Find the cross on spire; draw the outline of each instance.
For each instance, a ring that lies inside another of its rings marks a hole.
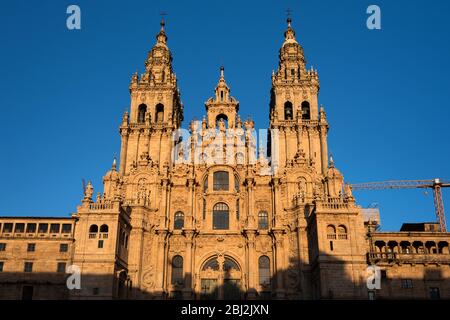
[[[162,18],[160,24],[163,29],[165,25],[165,19],[164,17],[168,15],[166,12],[161,12],[160,14]]]

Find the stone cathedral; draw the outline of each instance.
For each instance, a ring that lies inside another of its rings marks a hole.
[[[265,135],[257,136],[254,121],[240,118],[238,100],[232,95],[222,66],[213,96],[206,101],[203,120],[190,122],[187,130],[182,130],[184,108],[173,67],[164,21],[145,62],[145,73],[132,75],[129,88],[131,99],[129,111],[124,113],[120,126],[121,148],[119,161],[103,176],[103,192],[95,192],[91,183],[87,184],[81,204],[71,218],[0,218],[0,298],[21,299],[349,299],[450,297],[449,234],[436,231],[434,223],[405,224],[399,232],[376,232],[380,217],[355,204],[351,188],[344,184],[343,177],[328,154],[327,137],[329,126],[324,107],[318,103],[319,79],[317,71],[307,67],[304,52],[288,19],[277,70],[271,74],[272,86],[268,99],[270,126]],[[370,264],[381,267],[382,287],[371,290],[367,286],[367,268]],[[67,290],[65,269],[75,265],[81,274],[81,288]]]

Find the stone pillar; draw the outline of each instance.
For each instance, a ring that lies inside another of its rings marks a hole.
[[[128,146],[128,142],[129,132],[128,128],[121,128],[121,145],[120,164],[119,171],[122,176],[125,174],[126,165],[126,161]]]
[[[256,271],[258,267],[257,259],[255,254],[256,252],[255,244],[256,230],[250,229],[245,231],[247,238],[247,253],[248,257],[247,264],[248,284],[247,299],[255,299],[257,296],[257,291],[256,289],[258,284],[257,281],[257,273]]]
[[[194,231],[192,230],[185,230],[184,232],[185,238],[186,250],[184,262],[184,278],[185,280],[183,292],[183,299],[189,300],[193,298],[192,296],[193,282],[192,283],[193,275],[193,270],[192,265],[193,267],[192,251]]]
[[[328,157],[327,138],[327,129],[325,125],[321,125],[320,128],[320,137],[321,157],[321,161],[322,173],[325,174],[327,173],[328,165]]]
[[[283,238],[284,238],[282,230],[274,230],[273,232],[275,239],[275,262],[276,268],[275,273],[276,271],[276,291],[275,289],[277,299],[285,299],[284,278],[284,265],[283,261],[284,259],[284,255]]]
[[[166,252],[166,238],[168,233],[167,230],[157,230],[157,238],[158,244],[157,242],[156,262],[157,260],[156,269],[156,279],[155,294],[157,298],[164,298],[165,286],[164,282],[166,270],[165,260]]]

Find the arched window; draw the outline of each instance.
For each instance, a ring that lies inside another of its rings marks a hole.
[[[302,117],[303,118],[301,119],[310,120],[310,105],[308,101],[303,101],[301,105]]]
[[[220,190],[228,191],[229,189],[229,176],[228,172],[224,171],[218,171],[213,173],[213,190],[216,191],[222,191]]]
[[[178,255],[173,257],[172,262],[172,284],[177,285],[182,285],[184,281],[183,280],[183,258]]]
[[[94,224],[92,225],[91,225],[89,229],[89,233],[97,233],[98,231],[98,226]]]
[[[327,228],[327,238],[330,239],[336,239],[336,228],[332,225],[328,225]]]
[[[271,281],[270,280],[270,259],[266,256],[261,256],[258,261],[259,277],[259,284],[262,286],[269,286]]]
[[[293,118],[293,107],[291,102],[290,101],[286,101],[284,105],[284,119],[287,120],[292,120]]]
[[[219,122],[223,120],[224,124],[225,124],[225,128],[228,128],[228,117],[224,114],[219,114],[218,116],[217,114],[216,121],[216,128],[219,128]]]
[[[100,227],[100,232],[103,233],[108,233],[108,225],[104,224]]]
[[[258,228],[263,230],[268,229],[269,225],[268,224],[268,214],[266,211],[262,211],[258,213]]]
[[[213,208],[213,229],[216,230],[225,230],[229,229],[229,209],[228,205],[222,202],[216,204]]]
[[[156,122],[159,123],[163,122],[164,120],[164,105],[160,103],[156,105]]]
[[[347,239],[347,228],[343,225],[339,225],[338,228],[338,239]]]
[[[181,230],[184,226],[184,213],[180,211],[179,211],[175,213],[174,218],[174,229],[179,230]]]
[[[144,104],[140,104],[138,108],[138,122],[140,123],[144,123],[145,121],[145,117],[147,110],[147,106]]]

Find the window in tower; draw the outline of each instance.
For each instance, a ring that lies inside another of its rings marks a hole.
[[[159,123],[163,122],[164,120],[164,105],[160,103],[156,105],[156,122]]]
[[[291,76],[294,77],[295,77],[295,69],[291,69]]]
[[[223,126],[224,125],[226,129],[228,126],[228,117],[224,114],[218,114],[216,118],[216,128],[220,129],[222,125]]]
[[[147,106],[144,104],[140,104],[138,108],[138,123],[144,123],[145,121],[145,117],[147,110]]]
[[[174,218],[174,229],[179,230],[181,230],[184,226],[184,213],[180,211],[179,211],[175,213]]]
[[[235,173],[234,178],[234,184],[235,192],[239,192],[240,190],[240,185],[238,176]]]
[[[310,105],[308,101],[303,101],[301,105],[302,117],[302,119],[306,120],[310,120]]]
[[[286,101],[284,105],[284,119],[287,120],[292,120],[293,118],[293,112],[292,103],[290,101]]]
[[[224,94],[223,96],[223,91],[220,91],[220,101],[223,102],[223,98]]]
[[[225,230],[229,229],[229,209],[228,205],[222,202],[216,204],[213,208],[213,229],[216,230]]]
[[[213,190],[216,191],[228,191],[229,189],[229,176],[228,172],[224,171],[218,171],[213,173]]]

